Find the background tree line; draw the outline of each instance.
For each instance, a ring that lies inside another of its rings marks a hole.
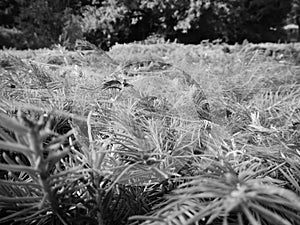
[[[285,40],[285,34],[282,28],[288,17],[293,18],[299,18],[299,0],[179,0],[61,0],[0,0],[0,46],[15,47],[19,49],[49,47],[53,44],[58,43],[71,47],[77,38],[84,38],[93,43],[107,49],[116,42],[121,43],[143,40],[153,34],[157,34],[164,38],[172,41],[176,39],[180,42],[197,44],[206,39],[221,39],[229,43],[241,42],[245,39],[251,42],[275,42]]]

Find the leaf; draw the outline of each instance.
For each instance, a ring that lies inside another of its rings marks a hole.
[[[26,127],[22,125],[14,119],[13,119],[6,115],[2,113],[0,113],[0,125],[1,125],[5,128],[13,131],[23,135],[27,134],[29,131],[30,130]]]
[[[15,141],[10,135],[6,133],[2,127],[0,127],[0,136],[3,140],[4,138],[4,141],[12,142],[16,142]]]
[[[258,204],[256,204],[249,202],[248,204],[252,209],[257,211],[264,219],[270,222],[270,224],[275,225],[293,225],[288,221],[286,220],[276,213],[271,211],[266,208],[265,208]]]
[[[4,180],[0,179],[0,185],[15,186],[31,186],[29,187],[39,188],[40,186],[39,184],[31,182],[25,182],[27,181],[21,182],[6,180]]]
[[[281,200],[287,200],[287,203],[292,204],[293,204],[295,209],[300,210],[300,199],[298,195],[291,191],[287,189],[282,188],[274,186],[268,186],[264,187],[267,188],[264,190],[269,190],[266,192],[270,195],[277,195],[283,198]],[[283,202],[282,204],[285,204],[284,201]]]
[[[290,170],[287,170],[287,174],[283,169],[279,168],[280,171],[285,177],[293,186],[298,192],[299,194],[300,192],[300,187],[298,182],[291,173]]]
[[[243,218],[242,217],[242,213],[238,212],[237,216],[238,218],[238,225],[244,225]]]
[[[16,222],[22,221],[35,220],[35,222],[38,217],[39,219],[39,220],[44,217],[50,216],[48,215],[50,214],[45,213],[43,212],[50,211],[51,211],[51,209],[47,207],[40,209],[39,209],[37,205],[32,206],[34,207],[37,206],[33,213],[27,216],[24,215],[24,217],[16,218],[14,218],[15,223]],[[51,213],[50,215],[51,216]]]
[[[131,220],[147,220],[161,222],[163,223],[165,221],[161,218],[159,218],[148,216],[136,215],[138,216],[132,216],[128,219]]]
[[[208,202],[206,207],[203,207],[194,217],[187,220],[186,224],[192,224],[200,220],[202,220],[207,217],[210,216],[211,222],[219,215],[222,210],[222,205],[221,201],[217,200],[216,201]]]
[[[0,194],[0,196],[2,203],[16,203],[31,202],[35,202],[39,201],[44,197],[38,196],[23,197],[13,196],[15,197],[11,197],[1,196]]]
[[[275,195],[273,196],[257,195],[253,197],[250,198],[253,200],[260,201],[261,203],[273,205],[285,205],[285,207],[293,208],[295,207],[293,203],[288,201],[283,201],[286,199],[282,199],[282,198]]]
[[[277,210],[277,212],[279,212],[283,215],[284,215],[288,218],[293,219],[295,221],[300,221],[300,215],[297,215],[298,210],[297,212],[296,210],[294,211],[287,207],[283,207],[282,205],[276,204],[272,204],[272,209]],[[268,205],[270,205],[269,203]]]
[[[37,171],[37,170],[31,167],[26,166],[14,165],[10,165],[2,163],[0,163],[0,169],[8,171],[14,171],[18,172],[22,171],[23,172],[27,172],[31,174],[33,174],[39,171]]]
[[[30,150],[32,149],[30,149],[26,146],[22,145],[18,143],[14,143],[2,141],[0,139],[0,149],[7,150],[11,151],[16,152],[22,153],[26,155],[27,154],[32,154],[35,153]]]
[[[241,204],[242,210],[251,224],[252,225],[261,225],[261,223],[256,220],[249,210],[248,207],[247,207],[243,204]]]
[[[0,218],[0,223],[8,222],[9,221],[13,219],[18,218],[21,216],[26,215],[31,211],[37,207],[33,206],[32,207],[21,210],[18,210],[18,211],[7,216],[2,218]]]

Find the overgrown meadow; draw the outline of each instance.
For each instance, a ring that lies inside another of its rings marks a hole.
[[[88,43],[80,41],[75,51],[68,51],[59,45],[49,49],[24,51],[6,50],[0,52],[0,224],[95,224],[99,225],[126,224],[151,224],[278,225],[300,225],[300,68],[299,46],[295,44],[248,44],[229,46],[219,43],[203,43],[199,45],[185,45],[170,43],[114,45],[107,53]]]

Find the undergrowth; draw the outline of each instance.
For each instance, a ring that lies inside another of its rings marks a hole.
[[[80,47],[90,47],[71,52],[59,46],[52,50],[44,50],[21,52],[9,50],[1,52],[0,65],[1,92],[0,113],[0,224],[97,224],[101,225],[122,224],[205,224],[298,225],[300,220],[300,152],[300,108],[299,69],[295,55],[283,52],[281,44],[277,49],[272,45],[273,54],[266,53],[266,49],[256,48],[252,45],[238,46],[225,46],[221,44],[204,44],[196,46],[186,46],[173,43],[116,45],[108,52],[104,52],[84,42],[79,42]]]

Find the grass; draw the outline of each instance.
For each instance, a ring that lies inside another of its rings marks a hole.
[[[51,50],[23,51],[7,50],[0,52],[0,77],[1,81],[0,116],[0,223],[31,224],[182,224],[296,225],[300,219],[300,185],[299,123],[300,115],[300,87],[298,57],[299,45],[270,44],[231,46],[218,44],[184,45],[174,43],[144,44],[115,45],[107,54],[90,46],[92,50],[79,50],[71,52],[59,46]]]

